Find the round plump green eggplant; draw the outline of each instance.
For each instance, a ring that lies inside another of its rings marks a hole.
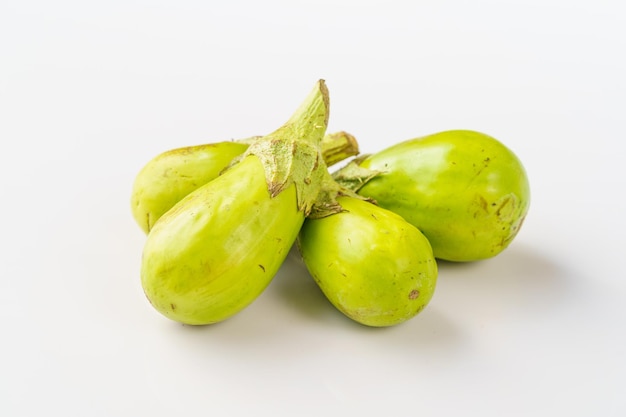
[[[248,144],[236,142],[218,142],[218,143],[199,145],[174,149],[163,153],[154,158],[140,170],[134,182],[131,197],[131,209],[134,218],[144,232],[148,233],[158,219],[184,197],[196,189],[217,177],[230,163],[234,158],[240,155],[248,148]]]
[[[330,302],[352,320],[368,326],[379,327],[396,325],[414,317],[429,303],[435,290],[437,275],[437,267],[430,244],[421,232],[398,215],[368,202],[352,197],[340,197],[336,199],[345,211],[318,219],[306,219],[298,238],[298,244],[306,267]]]
[[[513,152],[496,139],[479,132],[455,129],[399,143],[366,158],[360,163],[361,167],[382,172],[357,191],[361,195],[374,199],[380,206],[399,214],[423,232],[430,242],[436,258],[452,261],[473,261],[493,257],[506,248],[518,233],[529,208],[530,190],[526,172],[521,162]]]
[[[187,324],[198,325],[219,322],[237,313],[256,299],[271,281],[293,245],[306,215],[298,210],[295,185],[291,184],[276,196],[270,197],[262,164],[256,156],[250,155],[215,179],[187,195],[162,217],[148,234],[144,249],[141,268],[141,279],[144,292],[155,309],[170,319]]]

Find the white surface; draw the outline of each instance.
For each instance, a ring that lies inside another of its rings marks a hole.
[[[626,84],[626,21],[619,1],[280,1],[182,2],[114,1],[8,1],[0,2],[0,134],[1,228],[0,297],[0,416],[325,415],[524,416],[626,416],[626,315],[624,127]],[[363,152],[373,152],[399,140],[453,128],[477,129],[500,139],[518,154],[529,172],[533,195],[531,210],[521,233],[508,250],[495,259],[468,265],[441,265],[437,291],[429,307],[409,323],[389,329],[369,329],[351,322],[332,309],[298,262],[291,258],[265,293],[248,309],[226,322],[203,328],[180,326],[155,313],[142,294],[138,272],[144,236],[131,218],[128,199],[134,175],[152,156],[174,147],[266,133],[283,123],[320,77],[326,79],[331,95],[330,131],[346,129],[358,137]]]

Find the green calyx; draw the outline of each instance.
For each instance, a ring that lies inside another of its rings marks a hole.
[[[319,193],[308,218],[317,219],[329,216],[344,211],[337,199],[339,197],[346,196],[374,203],[372,199],[357,194],[358,189],[366,182],[370,179],[379,174],[379,172],[360,168],[356,162],[352,161],[338,172],[343,171],[347,176],[343,182],[342,177],[336,178],[327,171],[323,176]],[[360,187],[354,185],[361,183]]]
[[[298,209],[308,215],[311,210],[320,190],[324,175],[328,173],[328,168],[322,156],[321,143],[327,128],[329,113],[329,95],[324,80],[319,80],[315,87],[304,101],[287,122],[277,130],[252,142],[240,160],[254,154],[263,164],[268,190],[271,197],[275,197],[291,184],[295,184]]]
[[[326,171],[322,177],[320,190],[311,212],[308,217],[313,219],[317,219],[329,216],[344,211],[336,198],[346,196],[375,203],[373,199],[356,194],[362,186],[382,172],[364,168],[359,165],[360,161],[369,155],[363,155],[355,158],[344,167],[332,174]]]
[[[332,178],[343,188],[355,193],[357,192],[366,184],[371,180],[382,173],[381,171],[373,170],[365,168],[360,165],[361,162],[370,155],[365,154],[359,156],[351,161],[344,167],[332,174]]]

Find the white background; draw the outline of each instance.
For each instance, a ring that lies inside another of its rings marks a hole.
[[[327,415],[520,416],[626,416],[626,260],[625,216],[626,18],[618,0],[422,1],[106,1],[1,1],[0,6],[0,416]],[[247,310],[220,324],[197,328],[171,323],[152,309],[143,295],[138,274],[144,236],[130,215],[129,198],[134,175],[154,155],[172,148],[268,133],[287,119],[320,77],[326,80],[332,100],[329,131],[346,130],[358,137],[363,152],[372,153],[400,140],[454,128],[475,129],[495,136],[516,152],[526,166],[532,186],[532,207],[522,230],[509,249],[494,259],[474,264],[441,264],[437,292],[428,308],[408,323],[388,329],[370,329],[352,322],[333,309],[295,258],[290,258],[270,286]]]

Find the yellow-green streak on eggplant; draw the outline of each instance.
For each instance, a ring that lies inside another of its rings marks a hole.
[[[203,185],[219,176],[230,164],[234,158],[241,156],[248,148],[250,144],[263,137],[258,136],[238,141],[226,141],[192,146],[174,149],[161,153],[147,163],[136,176],[131,195],[131,209],[134,219],[144,232],[148,233],[158,219],[186,195]],[[321,143],[321,149],[324,160],[328,166],[343,160],[358,153],[358,144],[353,136],[345,132],[336,132],[324,136]]]
[[[474,261],[493,257],[506,248],[518,233],[529,208],[530,198],[529,182],[523,165],[513,152],[496,139],[482,133],[465,130],[455,130],[438,133],[402,142],[360,160],[358,168],[375,174],[373,178],[362,181],[365,185],[352,181],[352,189],[358,189],[359,194],[373,199],[381,206],[399,214],[423,232],[429,240],[437,258],[452,261]],[[349,169],[334,174],[341,183],[341,176],[350,177]]]
[[[298,245],[307,268],[329,301],[340,311],[355,321],[368,326],[381,327],[399,324],[417,315],[429,302],[434,294],[437,276],[437,267],[430,244],[421,232],[398,215],[361,199],[346,196],[336,198],[344,211],[317,219],[307,218],[298,237]]]
[[[324,84],[321,80],[310,95],[287,123],[275,132],[252,144],[239,160],[218,177],[193,191],[176,204],[157,221],[147,237],[142,258],[141,278],[144,291],[153,306],[166,317],[179,322],[196,325],[215,323],[231,317],[253,302],[273,278],[294,242],[305,217],[309,212],[320,188],[319,178],[328,172],[322,159],[319,144],[324,134],[328,118],[328,94]]]

